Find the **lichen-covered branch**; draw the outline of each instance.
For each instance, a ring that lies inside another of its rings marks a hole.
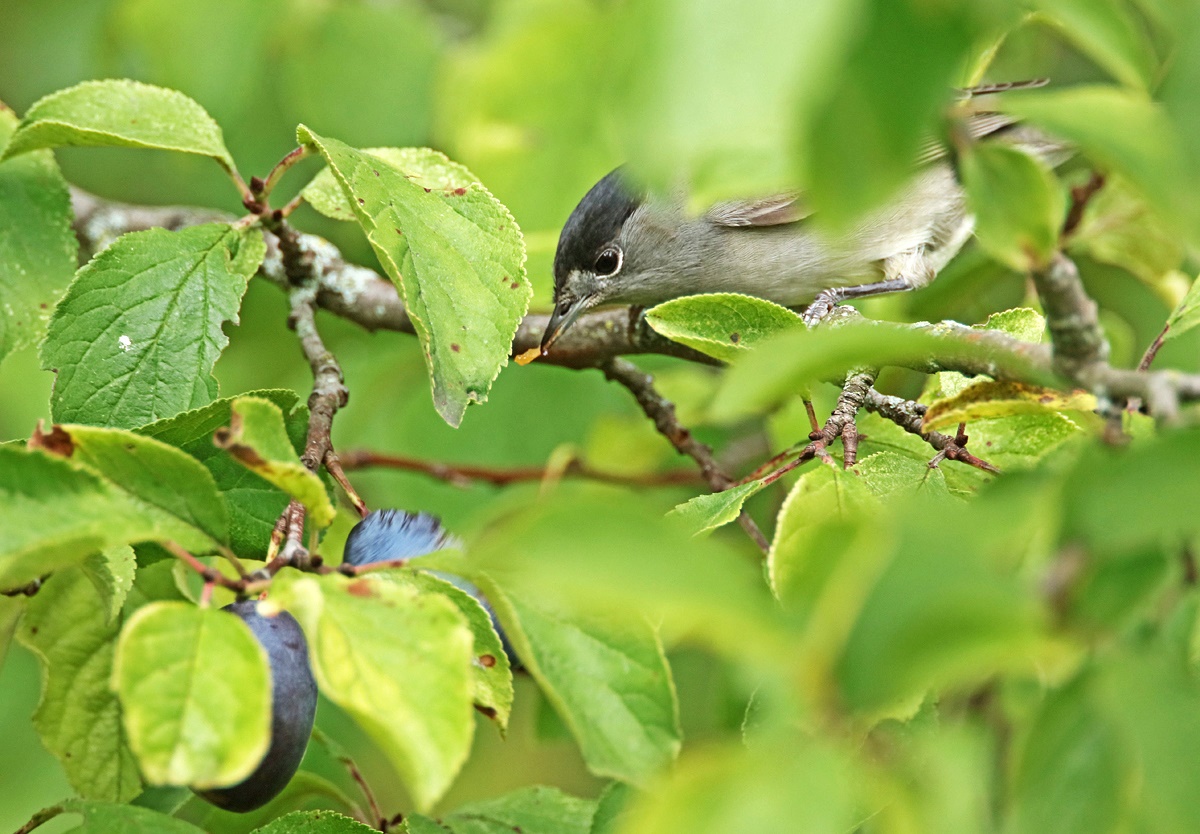
[[[862,404],[865,408],[891,421],[906,431],[919,437],[937,451],[940,458],[962,462],[993,474],[1001,474],[998,468],[965,450],[966,438],[961,432],[955,437],[934,431],[926,431],[921,428],[926,410],[925,406],[917,402],[883,394],[871,389]]]

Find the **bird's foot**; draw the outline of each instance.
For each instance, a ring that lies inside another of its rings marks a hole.
[[[813,329],[826,319],[841,300],[839,295],[835,290],[827,289],[821,292],[807,308],[802,315],[802,319],[807,329]]]

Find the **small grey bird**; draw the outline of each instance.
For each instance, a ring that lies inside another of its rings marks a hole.
[[[554,260],[554,309],[541,344],[542,354],[589,308],[611,304],[652,305],[678,297],[702,293],[735,292],[756,296],[789,307],[807,306],[805,321],[812,327],[841,301],[889,292],[915,289],[927,285],[960,249],[973,231],[974,220],[966,209],[964,193],[944,150],[930,143],[919,161],[922,166],[896,198],[835,237],[804,221],[810,214],[800,194],[784,194],[760,200],[721,202],[699,217],[688,214],[683,195],[654,200],[632,185],[618,168],[599,181],[584,197],[564,224]],[[1065,147],[999,113],[977,112],[964,120],[966,138],[1008,135],[1008,140],[1048,159]],[[963,91],[968,96],[1012,89],[1015,83]],[[1042,79],[1019,86],[1040,86]]]

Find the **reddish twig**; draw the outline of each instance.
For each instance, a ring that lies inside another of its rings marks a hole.
[[[340,455],[341,464],[345,469],[354,470],[370,467],[384,467],[422,473],[458,486],[468,487],[472,482],[481,482],[496,486],[506,486],[516,483],[541,481],[548,477],[577,477],[609,483],[646,487],[690,485],[702,482],[696,474],[687,470],[628,475],[598,470],[577,458],[571,458],[563,468],[534,466],[504,468],[438,462],[365,450],[351,450]]]
[[[923,431],[922,424],[926,407],[920,403],[882,394],[872,390],[864,402],[864,407],[891,421],[904,430],[921,438],[932,446],[938,453],[929,465],[934,466],[942,459],[957,461],[993,474],[1002,474],[997,467],[973,455],[964,448],[968,439],[964,431],[965,425],[961,424],[956,438],[934,431]]]
[[[1105,183],[1105,177],[1100,173],[1093,170],[1088,181],[1082,185],[1071,189],[1071,204],[1063,224],[1061,234],[1062,238],[1068,238],[1076,231],[1082,220],[1086,208],[1089,202]]]

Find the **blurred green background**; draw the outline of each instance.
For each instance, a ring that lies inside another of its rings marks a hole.
[[[181,90],[198,101],[217,119],[244,176],[261,175],[294,146],[298,122],[357,147],[429,145],[467,165],[511,209],[527,236],[535,309],[549,307],[553,250],[561,224],[587,187],[624,160],[623,148],[642,149],[656,139],[623,130],[610,104],[622,87],[636,41],[618,40],[613,22],[621,4],[604,0],[149,0],[0,0],[0,99],[20,113],[42,95],[90,78],[129,77]],[[581,450],[595,466],[632,473],[682,465],[625,393],[597,374],[539,366],[509,367],[499,376],[486,407],[470,409],[460,430],[448,428],[431,407],[426,371],[415,338],[394,334],[369,334],[324,314],[318,322],[344,369],[352,399],[336,421],[334,440],[339,449],[367,448],[441,461],[502,466],[541,464],[563,447]],[[539,781],[591,797],[599,788],[527,679],[519,680],[513,726],[505,741],[481,718],[474,755],[442,808]],[[208,205],[236,212],[239,199],[214,164],[182,155],[124,150],[67,149],[57,154],[68,181],[105,197],[137,203]],[[35,810],[69,793],[60,768],[39,743],[29,722],[39,687],[36,662],[23,648],[13,647],[0,673],[0,830],[14,829]],[[309,371],[286,324],[285,298],[273,287],[252,283],[229,347],[216,368],[224,395],[268,386],[308,390]],[[873,313],[894,318],[975,321],[1028,299],[1026,280],[969,249],[934,285],[921,293],[872,301]],[[1102,307],[1117,364],[1130,364],[1156,334],[1179,289],[1158,273],[1149,281],[1134,270],[1080,254],[1084,279]],[[460,532],[493,511],[498,491],[488,487],[459,488],[417,475],[375,470],[351,475],[368,504],[434,512]],[[689,650],[673,657],[688,742],[737,728],[743,694],[716,660]],[[1065,84],[1103,77],[1100,69],[1046,26],[1030,25],[1006,40],[988,77],[1006,80],[1048,75]],[[0,364],[0,439],[27,437],[47,412],[51,375],[39,369],[35,350],[24,350]],[[319,725],[353,751],[389,811],[409,807],[386,763],[335,707],[322,701]],[[685,422],[694,422],[712,385],[712,370],[647,358]],[[828,80],[814,120],[836,138],[842,112],[852,112],[886,80],[886,61],[878,76]],[[764,426],[739,427],[733,467],[764,455],[769,434],[775,441],[808,433],[801,411]],[[373,257],[356,226],[328,221],[306,207],[293,216],[298,227],[330,237],[351,258],[371,266]],[[1200,342],[1190,337],[1173,342],[1160,357],[1161,365],[1200,370]],[[703,81],[645,71],[633,84],[682,84],[674,101],[688,102],[690,79],[703,97]],[[918,73],[925,44],[918,38],[899,44],[896,60]],[[729,139],[765,135],[762,157],[771,159],[770,130],[747,118]],[[280,197],[291,197],[317,168],[311,159],[284,181]],[[694,493],[678,488],[645,492],[665,510]],[[784,492],[766,491],[749,508],[766,519]],[[912,395],[919,381],[896,373],[886,384]],[[700,425],[701,438],[724,446],[726,430]],[[326,759],[312,766],[344,784],[344,774]],[[530,500],[536,486],[508,489],[512,501]],[[959,36],[952,15],[943,34],[949,43]],[[872,182],[857,182],[864,199],[875,199]],[[869,24],[849,13],[845,26],[864,28]],[[713,5],[697,3],[698,20]],[[767,171],[773,182],[791,174]],[[930,119],[937,101],[923,103]]]

